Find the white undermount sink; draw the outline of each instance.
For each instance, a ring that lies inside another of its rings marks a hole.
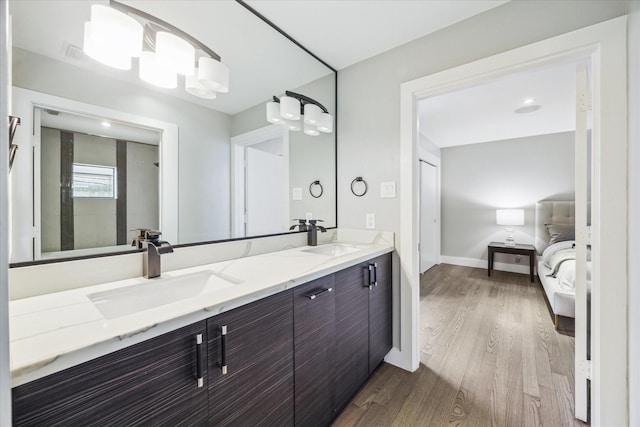
[[[89,299],[105,318],[112,319],[154,308],[201,295],[210,292],[230,288],[242,282],[213,271],[200,271],[178,276],[151,279],[142,283],[88,295]]]
[[[363,248],[358,246],[347,244],[336,244],[326,244],[303,250],[305,252],[321,255],[336,257],[344,255],[349,254],[363,250]]]

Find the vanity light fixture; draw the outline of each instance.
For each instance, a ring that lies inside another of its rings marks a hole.
[[[288,130],[295,131],[304,130],[304,133],[311,136],[318,136],[320,132],[329,133],[333,132],[333,117],[324,106],[317,101],[304,95],[289,91],[285,91],[285,96],[279,97],[273,96],[273,100],[268,102],[266,106],[267,121],[276,124],[283,124]]]
[[[122,70],[130,70],[132,66],[132,58],[138,58],[139,76],[142,80],[154,85],[165,88],[176,88],[178,84],[178,74],[184,76],[186,91],[195,96],[207,99],[216,99],[216,92],[226,93],[229,89],[229,68],[222,63],[219,55],[208,47],[190,35],[168,23],[147,13],[113,0],[107,5],[96,4],[91,6],[91,20],[85,23],[84,44],[83,48],[86,55],[95,60],[109,66]]]

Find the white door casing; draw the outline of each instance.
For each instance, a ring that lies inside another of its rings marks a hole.
[[[518,71],[561,61],[573,61],[583,58],[591,61],[593,93],[593,194],[591,215],[593,248],[592,255],[592,389],[591,421],[594,425],[627,425],[629,410],[627,375],[628,371],[627,338],[627,157],[626,16],[613,19],[401,84],[400,201],[401,220],[398,252],[400,259],[400,280],[401,346],[392,350],[385,361],[412,371],[419,367],[419,279],[418,228],[419,176],[416,162],[418,147],[417,104],[418,100],[475,85]],[[607,290],[599,289],[602,283],[607,283]]]
[[[420,273],[423,273],[430,268],[437,264],[436,235],[436,229],[440,224],[436,222],[437,196],[437,167],[420,159],[420,262]]]

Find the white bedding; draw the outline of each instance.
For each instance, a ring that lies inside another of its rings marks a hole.
[[[555,278],[559,287],[566,292],[575,292],[575,241],[563,241],[548,246],[544,251],[542,255],[542,263],[549,269],[545,276]]]

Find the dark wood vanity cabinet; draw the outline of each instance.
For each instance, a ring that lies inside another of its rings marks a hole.
[[[334,410],[335,352],[336,345],[335,334],[335,283],[333,274],[300,286],[294,289],[295,395],[295,425],[300,427],[315,426],[328,426],[335,416]]]
[[[239,426],[290,426],[294,425],[293,304],[292,291],[285,291],[216,316],[207,320],[209,360],[208,364],[209,384],[209,425],[216,426],[232,425]]]
[[[385,356],[391,349],[393,344],[392,339],[392,259],[390,254],[386,254],[369,261],[374,277],[372,281],[372,285],[369,295],[369,375],[373,372],[383,360]]]
[[[336,376],[335,409],[337,414],[343,410],[381,362],[392,346],[392,332],[391,255],[387,254],[335,273],[336,303]]]
[[[117,426],[147,424],[173,426],[204,425],[207,420],[207,388],[198,386],[196,375],[199,351],[201,360],[206,360],[206,346],[197,344],[199,335],[206,341],[206,324],[202,321],[34,381],[13,389],[13,425],[18,426],[45,426],[58,425],[79,426],[86,425]],[[206,373],[203,369],[203,385],[207,382]]]
[[[327,426],[350,401],[391,348],[391,255],[387,254],[368,261],[165,334],[20,386],[13,389],[13,424],[17,426],[82,425],[118,426],[128,425],[294,426]]]
[[[335,273],[336,291],[336,379],[336,390],[335,413],[339,413],[350,401],[369,376],[369,274],[368,263],[365,262]]]

